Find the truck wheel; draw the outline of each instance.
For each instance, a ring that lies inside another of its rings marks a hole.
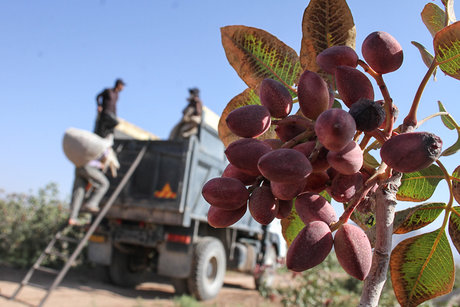
[[[211,237],[206,237],[199,240],[197,244],[194,247],[194,253],[192,263],[192,270],[188,282],[190,293],[199,300],[207,300],[216,296],[219,292],[223,284],[226,268],[226,254],[223,245],[218,239]]]
[[[258,265],[254,274],[256,289],[260,289],[263,286],[268,287],[272,286],[274,280],[277,263],[277,253],[276,249],[273,245],[267,246],[267,248],[262,265]]]
[[[134,262],[136,261],[136,255],[124,253],[114,248],[113,250],[111,263],[109,267],[109,275],[112,282],[116,285],[124,287],[133,287],[139,284],[143,281],[144,275],[143,271],[139,270],[136,270]]]

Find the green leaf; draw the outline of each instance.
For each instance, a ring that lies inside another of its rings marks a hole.
[[[424,23],[433,37],[435,36],[437,32],[444,28],[446,24],[446,15],[444,11],[440,7],[433,3],[429,3],[425,5],[425,6],[421,14]]]
[[[457,250],[458,253],[460,253],[460,207],[456,206],[458,207],[454,207],[449,219],[449,223],[448,228],[449,234],[452,240],[453,244]]]
[[[288,86],[292,86],[298,78],[302,70],[297,52],[272,35],[264,30],[243,26],[227,26],[221,28],[221,36],[222,42],[228,61],[242,79],[250,88],[257,89],[261,81],[266,78],[272,78]]]
[[[457,141],[451,146],[442,153],[441,156],[448,156],[457,153],[460,149],[460,130],[459,132],[459,137]]]
[[[460,132],[458,129],[458,138],[456,142],[457,143],[455,143],[444,151],[442,152],[441,156],[448,156],[457,153],[460,149]]]
[[[454,118],[452,117],[450,113],[449,114],[441,116],[442,121],[447,128],[451,130],[457,130],[458,137],[456,143],[455,143],[448,148],[442,152],[441,156],[448,156],[454,154],[460,150],[460,127],[456,122]],[[443,105],[439,100],[438,104],[440,112],[447,112]]]
[[[332,107],[333,108],[343,109],[342,104],[336,99],[334,99]]]
[[[442,121],[447,128],[451,130],[460,129],[460,128],[454,119],[450,114],[446,114],[448,115],[442,115],[441,117]],[[442,112],[447,112],[441,101],[438,101],[439,111]]]
[[[219,137],[226,147],[231,143],[241,138],[230,131],[226,123],[226,119],[229,113],[235,109],[247,105],[261,105],[259,97],[253,89],[249,88],[244,91],[233,98],[227,105],[224,109],[218,123],[218,133]],[[268,131],[257,139],[277,138],[276,134],[274,130],[276,127],[272,124]]]
[[[429,203],[410,208],[400,211],[396,212],[394,221],[393,232],[396,234],[404,234],[421,228],[433,222],[447,206],[443,203]]]
[[[380,163],[367,151],[366,150],[363,154],[363,158],[364,162],[366,165],[371,167],[374,168],[374,169],[379,167],[380,165]]]
[[[406,307],[417,306],[423,302],[448,293],[452,291],[455,277],[455,267],[452,253],[444,228],[433,232],[424,234],[407,239],[398,244],[391,253],[390,264],[391,279],[396,297],[401,305]]]
[[[301,65],[304,70],[307,69],[318,73],[320,69],[316,62],[316,56],[322,51],[334,45],[346,45],[354,49],[356,42],[356,29],[351,12],[345,0],[311,0],[304,12],[302,23],[302,38],[300,56]]]
[[[305,227],[305,225],[300,218],[295,209],[294,205],[293,208],[289,216],[281,220],[282,234],[285,240],[288,247],[289,247],[292,242],[300,231]]]
[[[332,198],[329,193],[325,190],[323,190],[323,191],[319,193],[322,197],[324,197],[330,204],[331,202]]]
[[[351,219],[353,221],[361,227],[362,229],[371,228],[375,225],[375,214],[371,211],[366,212],[362,212],[358,210],[354,210],[352,214]]]
[[[356,210],[354,210],[351,216],[351,220],[357,224],[357,225],[363,229],[367,229],[372,228],[375,224],[375,220],[374,205],[372,200],[368,198],[364,198],[366,199],[362,199]],[[349,203],[343,203],[344,210],[348,209]]]
[[[438,184],[444,177],[442,170],[436,165],[432,164],[432,165],[424,169],[417,172],[409,173],[404,173],[401,181],[401,185],[396,196],[398,200],[405,201],[417,202],[424,201],[430,198],[434,192]]]
[[[458,204],[459,202],[460,204],[460,166],[457,166],[453,172],[452,175],[452,192],[454,197]]]
[[[417,47],[422,57],[422,59],[425,65],[429,68],[431,65],[434,58],[428,50],[421,44],[415,41],[411,41],[412,44],[416,47]]]
[[[415,41],[411,41],[412,44],[416,47],[417,47],[421,55],[423,61],[425,65],[429,68],[431,65],[434,59],[434,56],[421,44]],[[433,77],[435,81],[436,79],[436,77],[437,67],[436,67],[433,73]]]
[[[460,79],[460,22],[456,22],[439,31],[434,38],[435,59],[439,65],[440,69],[445,73],[450,76],[456,79]]]

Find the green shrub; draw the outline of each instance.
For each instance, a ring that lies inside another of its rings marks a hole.
[[[334,253],[331,253],[324,262],[317,266],[301,273],[294,273],[283,267],[276,272],[281,281],[272,288],[265,287],[261,287],[260,291],[261,295],[267,298],[274,298],[286,307],[328,306],[349,307],[358,306],[362,290],[362,282],[346,274],[338,262]],[[379,306],[384,307],[393,307],[400,306],[396,299],[389,275],[379,300]],[[439,306],[454,306],[448,304],[448,299],[444,299],[438,298],[439,302],[428,301],[421,304],[422,307]],[[454,289],[460,288],[460,277],[456,274]]]
[[[281,283],[273,289],[264,289],[260,292],[266,297],[278,297],[283,306],[289,307],[318,306],[336,306],[345,307],[358,306],[363,283],[346,274],[340,266],[335,256],[332,252],[321,264],[311,269],[301,273],[284,273],[288,280]],[[384,306],[396,306],[396,300],[393,295],[388,296],[382,295],[382,299],[386,301]]]
[[[12,194],[0,195],[0,213],[1,217],[0,230],[0,264],[21,267],[28,267],[33,264],[43,250],[56,232],[66,224],[68,216],[68,204],[58,199],[58,190],[56,184],[50,183],[38,191],[36,195],[16,194]]]
[[[180,295],[182,296],[178,296],[174,297],[174,305],[178,307],[200,307],[202,306],[196,299],[191,296],[187,295]]]

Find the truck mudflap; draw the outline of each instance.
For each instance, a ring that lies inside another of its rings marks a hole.
[[[105,236],[100,235],[96,236],[91,236],[89,241],[87,250],[88,258],[91,262],[98,264],[107,266],[111,264],[112,254],[112,242]]]
[[[175,242],[167,241],[160,244],[158,248],[158,255],[159,253],[157,273],[161,275],[173,278],[186,278],[190,276],[191,272],[191,265],[193,254],[193,244],[190,244],[190,242]]]

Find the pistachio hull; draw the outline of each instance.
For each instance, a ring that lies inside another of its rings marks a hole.
[[[442,146],[442,140],[437,136],[428,132],[412,132],[398,135],[391,138],[383,144],[380,153],[382,160],[390,167],[399,172],[408,173],[419,171],[427,167],[440,157]]]

